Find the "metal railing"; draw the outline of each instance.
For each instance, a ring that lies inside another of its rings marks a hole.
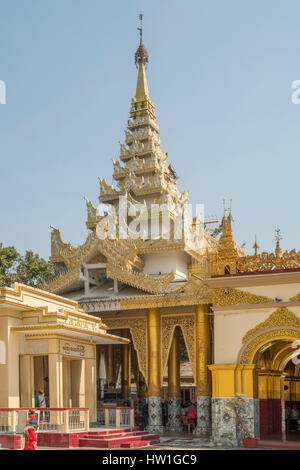
[[[97,413],[97,420],[99,424],[104,425],[108,427],[113,427],[117,428],[124,427],[134,427],[134,407],[119,407],[106,405],[98,408]]]
[[[29,411],[32,410],[36,418],[38,432],[62,432],[66,433],[75,431],[82,432],[89,430],[89,408],[0,408],[0,433],[23,433],[25,428],[28,424],[29,415]]]

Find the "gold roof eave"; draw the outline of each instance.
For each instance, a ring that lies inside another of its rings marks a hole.
[[[75,333],[81,336],[87,337],[97,343],[97,339],[103,338],[107,340],[107,344],[126,344],[130,343],[130,339],[120,337],[104,332],[97,332],[62,324],[58,324],[52,325],[46,324],[44,325],[28,325],[11,327],[10,330],[21,333],[31,333],[36,332],[41,334],[49,332],[54,333],[61,333],[65,335],[71,332],[70,337],[75,337],[74,332]]]

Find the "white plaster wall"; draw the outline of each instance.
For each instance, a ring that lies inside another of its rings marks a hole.
[[[187,267],[189,258],[187,254],[183,252],[174,252],[149,254],[145,255],[145,262],[144,273],[147,274],[158,275],[159,273],[166,274],[172,271],[175,273],[175,279],[187,279]]]
[[[292,297],[293,297],[300,292],[300,287],[299,283],[295,283],[291,284],[279,284],[264,286],[244,287],[236,288],[256,295],[261,295],[267,297],[274,298],[276,297],[281,299],[284,301],[288,301]]]
[[[242,343],[242,339],[247,332],[258,324],[266,320],[277,308],[267,308],[265,309],[241,310],[223,313],[215,312],[214,325],[214,345],[215,363],[219,364],[236,363],[240,351],[243,345]],[[288,308],[291,311],[300,318],[300,307]]]

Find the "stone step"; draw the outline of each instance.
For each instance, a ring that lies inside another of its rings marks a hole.
[[[135,432],[141,430],[138,428],[120,428],[116,429],[110,429],[95,431],[90,431],[86,434],[92,435],[107,434],[115,434],[122,433]]]
[[[129,443],[125,443],[121,444],[121,448],[132,448],[149,447],[155,445],[160,444],[160,440],[158,439],[159,440],[154,440],[145,444],[145,442]]]
[[[146,435],[132,436],[113,438],[113,437],[106,439],[100,438],[96,439],[84,438],[79,439],[79,447],[86,447],[107,448],[121,448],[121,444],[131,444],[136,443],[134,444],[140,443],[141,446],[146,446],[152,443],[159,443],[159,435],[151,435],[150,434]]]
[[[137,431],[133,432],[123,433],[107,434],[99,433],[100,434],[92,433],[88,433],[82,437],[84,438],[99,439],[99,438],[108,439],[113,439],[121,437],[137,436],[142,435],[147,435],[149,434],[145,431]]]

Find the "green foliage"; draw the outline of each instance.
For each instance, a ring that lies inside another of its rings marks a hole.
[[[16,282],[18,282],[35,287],[42,287],[43,284],[54,277],[54,266],[52,263],[45,260],[31,251],[26,251],[24,256],[20,255],[13,246],[3,247],[3,244],[0,244],[0,286],[9,286]]]
[[[186,347],[185,347],[181,349],[180,350],[180,362],[185,362],[189,361],[189,358],[188,353]]]
[[[189,361],[188,353],[183,336],[181,331],[180,340],[180,362],[185,362]]]
[[[14,278],[18,263],[21,257],[17,251],[13,246],[3,247],[3,244],[0,244],[0,285],[2,286],[6,285],[10,285],[14,282]]]

